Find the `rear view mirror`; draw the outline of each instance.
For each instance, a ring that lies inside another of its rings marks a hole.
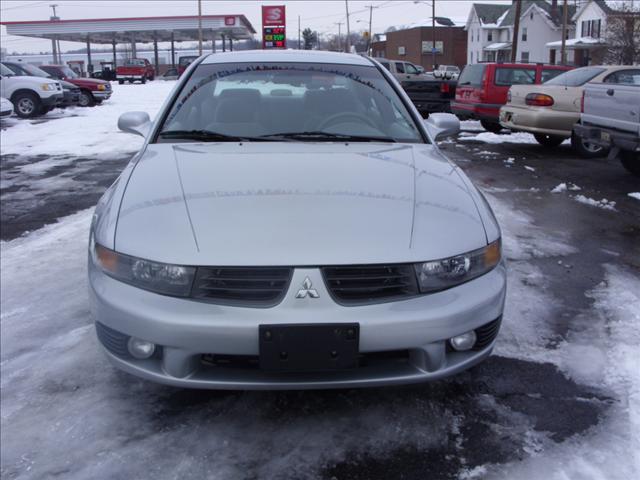
[[[431,113],[428,118],[424,122],[429,133],[434,140],[440,140],[450,136],[453,136],[458,134],[460,130],[460,121],[455,115],[448,113]]]
[[[131,112],[127,112],[121,115],[118,120],[118,127],[121,131],[135,134],[146,137],[150,131],[152,124],[149,115],[145,112],[133,111]]]

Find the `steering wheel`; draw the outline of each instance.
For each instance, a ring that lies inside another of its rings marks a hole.
[[[372,128],[379,130],[379,129],[369,118],[362,114],[355,112],[340,112],[330,116],[325,119],[318,125],[317,130],[323,130],[327,127],[339,123],[344,123],[344,119],[350,118],[355,120],[363,122]]]

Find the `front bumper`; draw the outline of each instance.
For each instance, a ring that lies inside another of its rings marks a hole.
[[[396,302],[362,306],[340,306],[331,299],[318,269],[299,268],[294,271],[290,289],[283,301],[273,308],[249,308],[218,305],[154,294],[114,280],[89,264],[91,306],[95,321],[126,336],[134,336],[159,345],[159,353],[147,360],[138,360],[107,350],[108,358],[119,368],[147,379],[176,386],[217,389],[288,389],[343,388],[412,383],[441,378],[464,370],[486,358],[493,347],[493,339],[481,349],[455,353],[446,347],[448,339],[497,321],[502,315],[506,288],[506,270],[502,264],[488,274],[449,290]],[[334,372],[292,373],[273,373],[254,368],[207,366],[202,361],[203,355],[257,356],[259,352],[259,324],[326,323],[360,323],[360,354],[406,351],[405,361],[389,360],[373,361],[354,369]],[[307,276],[319,293],[319,298],[295,299],[295,292]]]
[[[519,131],[533,133],[538,133],[570,138],[574,124],[579,121],[580,114],[576,112],[555,111],[548,108],[531,108],[508,105],[500,108],[500,125],[513,131]]]
[[[106,100],[110,98],[112,94],[112,90],[105,90],[103,91],[93,91],[91,92],[94,98],[98,100]]]
[[[63,101],[63,94],[61,91],[60,93],[56,93],[51,95],[47,97],[41,97],[40,99],[44,107],[55,107]]]

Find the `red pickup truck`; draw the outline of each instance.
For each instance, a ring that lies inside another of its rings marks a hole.
[[[66,65],[40,65],[39,68],[43,70],[55,78],[61,80],[71,83],[80,88],[79,105],[83,107],[91,106],[102,103],[102,101],[109,99],[112,94],[111,84],[107,81],[97,79],[81,77]]]
[[[124,65],[116,67],[116,78],[121,85],[126,81],[132,83],[137,80],[144,84],[148,80],[154,80],[155,76],[155,70],[148,60],[144,59],[130,59],[126,61]]]
[[[502,128],[499,122],[499,115],[500,107],[506,104],[508,91],[512,85],[521,84],[540,84],[564,72],[573,68],[568,66],[520,63],[479,63],[465,66],[465,67],[458,79],[455,98],[451,103],[451,111],[461,119],[478,119],[486,130],[498,133]]]

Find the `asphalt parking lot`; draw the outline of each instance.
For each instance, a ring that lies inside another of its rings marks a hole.
[[[2,478],[325,478],[329,479],[572,478],[632,478],[637,472],[637,379],[640,308],[640,200],[628,194],[640,191],[640,182],[613,160],[578,158],[567,145],[548,150],[506,135],[481,134],[478,125],[465,123],[463,134],[440,145],[487,195],[502,225],[510,282],[504,325],[496,350],[490,360],[454,378],[416,386],[359,390],[288,392],[227,392],[182,390],[148,383],[112,369],[100,353],[91,324],[85,292],[86,235],[92,207],[134,152],[100,156],[2,154],[0,188],[2,231]],[[12,125],[1,133],[11,135]]]

